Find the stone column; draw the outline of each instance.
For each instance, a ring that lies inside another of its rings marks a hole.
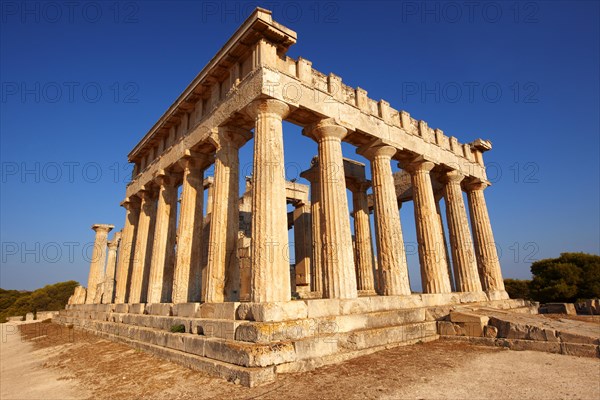
[[[318,169],[313,166],[310,170],[302,172],[301,176],[308,180],[310,184],[311,216],[312,221],[311,226],[312,242],[313,240],[312,249],[311,278],[311,291],[323,293],[323,273],[322,250],[321,221],[320,186],[318,175]]]
[[[239,260],[237,252],[237,243],[239,227],[239,161],[238,150],[251,136],[249,132],[235,128],[226,126],[218,128],[218,132],[212,135],[210,139],[216,149],[214,180],[209,243],[208,260],[206,271],[206,290],[203,290],[203,302],[220,303],[226,301],[239,301],[240,287],[240,281]]]
[[[148,190],[143,190],[138,193],[141,200],[141,207],[136,238],[135,251],[133,262],[131,284],[130,292],[128,302],[133,304],[146,302],[153,242],[154,224],[156,212],[157,200],[154,194]]]
[[[375,292],[374,271],[374,261],[368,203],[367,190],[372,184],[368,181],[362,182],[353,182],[347,186],[352,191],[354,224],[355,232],[355,257],[357,281],[357,289],[360,291]]]
[[[465,184],[469,206],[476,256],[482,288],[487,292],[499,292],[501,298],[507,298],[493,234],[483,190],[489,185],[485,182],[479,181],[472,181]]]
[[[170,302],[173,282],[173,266],[175,246],[175,239],[177,204],[177,188],[173,176],[163,171],[156,177],[156,182],[159,186],[158,199],[156,214],[155,231],[153,240],[152,253],[150,268],[150,273],[147,299],[148,303],[163,303]]]
[[[413,190],[415,217],[423,292],[428,293],[451,293],[451,288],[448,273],[448,269],[444,254],[444,244],[437,213],[430,175],[430,171],[435,165],[431,162],[421,159],[408,164],[404,167],[411,175]]]
[[[103,282],[104,276],[104,271],[106,260],[107,238],[108,234],[114,227],[114,225],[96,224],[91,227],[95,232],[95,239],[90,266],[90,270],[88,280],[88,286],[85,304],[100,303],[97,300],[97,295],[98,285]]]
[[[447,268],[451,290],[452,292],[456,292],[456,287],[454,282],[450,256],[447,243],[447,239],[444,227],[440,204],[441,196],[434,196],[435,203],[436,207],[436,211],[438,216],[439,226],[440,232],[442,233],[443,243],[443,254]]]
[[[207,157],[196,153],[192,153],[178,162],[183,169],[183,178],[177,242],[177,252],[174,272],[172,298],[173,303],[199,302],[201,298],[203,231],[203,204],[204,198],[203,175]]]
[[[397,197],[391,167],[391,157],[396,154],[397,149],[391,146],[383,145],[376,145],[359,151],[371,161],[371,167],[375,216],[376,240],[378,250],[379,276],[379,293],[383,295],[410,295],[411,293],[408,270]]]
[[[311,225],[312,225],[310,212],[311,208],[310,204],[298,204],[293,211],[294,241],[295,259],[296,263],[295,270],[295,277],[296,291],[302,290],[306,291],[310,291],[311,273],[312,238]]]
[[[140,204],[137,197],[125,199],[121,204],[126,210],[126,216],[120,244],[119,248],[116,275],[116,284],[115,303],[125,303],[128,297],[131,279],[132,256],[134,252],[137,225],[139,220],[140,208]]]
[[[106,272],[106,276],[104,282],[104,294],[102,297],[102,303],[107,304],[114,303],[115,299],[116,268],[117,260],[117,251],[121,237],[121,231],[115,233],[112,240],[107,242],[108,251]]]
[[[347,130],[332,119],[325,119],[305,129],[305,133],[314,138],[318,142],[319,162],[319,172],[322,218],[321,224],[323,243],[324,286],[323,294],[324,298],[357,298],[356,274],[354,260],[352,238],[350,226],[341,141],[347,135]]]
[[[262,302],[290,301],[291,296],[290,271],[287,223],[287,213],[282,120],[289,112],[289,107],[281,101],[272,99],[261,99],[253,102],[248,108],[248,114],[255,120],[252,203],[251,288],[251,302]]]
[[[455,170],[443,173],[441,179],[444,184],[444,195],[446,207],[446,214],[448,225],[450,238],[450,242],[454,271],[456,290],[460,292],[481,292],[482,288],[478,274],[476,259],[471,237],[461,186],[461,182],[464,178],[464,175]]]

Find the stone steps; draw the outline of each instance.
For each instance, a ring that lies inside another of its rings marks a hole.
[[[173,333],[158,329],[107,321],[85,320],[61,315],[54,321],[63,324],[72,324],[79,328],[110,340],[119,341],[169,360],[194,369],[205,371],[214,376],[220,377],[248,386],[252,386],[273,380],[275,372],[281,373],[315,368],[392,347],[434,340],[438,338],[435,321],[415,322],[394,326],[360,329],[350,332],[322,332],[317,336],[267,344],[252,343],[205,336],[192,333]]]
[[[437,323],[456,309],[493,307],[531,312],[532,304],[521,300],[504,300],[464,302],[481,297],[466,294],[361,297],[357,299],[322,299],[271,303],[103,304],[70,305],[54,319],[59,324],[75,326],[111,340],[119,341],[188,367],[248,386],[253,386],[274,380],[277,373],[304,371],[388,348],[439,339]],[[177,325],[183,325],[185,333],[175,333],[170,330]],[[453,304],[439,304],[449,299],[454,299]]]
[[[75,320],[116,322],[125,324],[152,328],[170,332],[172,326],[183,325],[185,332],[226,339],[260,343],[269,343],[274,341],[289,340],[322,335],[323,333],[340,332],[349,332],[361,329],[401,325],[406,323],[421,322],[426,320],[425,308],[418,308],[343,315],[331,317],[320,317],[298,320],[275,322],[260,322],[236,320],[209,318],[188,318],[141,314],[130,314],[111,312],[77,311],[69,310],[61,312],[61,316]]]

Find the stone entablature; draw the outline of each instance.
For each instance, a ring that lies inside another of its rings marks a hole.
[[[341,78],[333,74],[326,75],[312,68],[312,63],[302,58],[295,60],[284,55],[288,47],[296,41],[296,33],[272,21],[270,11],[258,9],[192,82],[184,92],[129,154],[129,161],[135,164],[132,181],[127,190],[127,197],[136,194],[161,171],[168,169],[192,149],[201,151],[211,147],[209,140],[218,126],[233,122],[241,129],[253,129],[253,124],[245,112],[246,106],[256,99],[265,96],[281,100],[290,106],[290,113],[284,119],[305,127],[323,116],[335,119],[350,131],[344,140],[359,147],[367,143],[378,141],[410,154],[423,155],[436,164],[461,171],[465,176],[487,181],[482,153],[491,149],[490,141],[478,139],[468,144],[460,144],[455,136],[446,136],[442,130],[429,128],[427,122],[413,119],[408,112],[395,110],[384,100],[376,101],[367,97],[367,92],[361,88],[355,89],[343,84]]]

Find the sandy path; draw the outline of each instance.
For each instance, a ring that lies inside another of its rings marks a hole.
[[[22,341],[15,323],[0,324],[0,399],[4,400],[15,399],[41,399],[48,400],[57,399],[64,400],[89,398],[91,393],[80,388],[77,382],[67,379],[64,373],[44,367],[44,361],[53,354],[53,349],[43,348],[36,350],[30,342]]]

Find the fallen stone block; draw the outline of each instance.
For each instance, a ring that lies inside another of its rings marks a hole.
[[[561,314],[576,315],[576,310],[574,304],[570,303],[547,303],[540,307],[540,313],[557,314]]]

